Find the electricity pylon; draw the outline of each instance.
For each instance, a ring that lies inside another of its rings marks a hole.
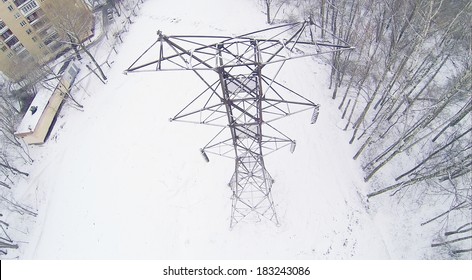
[[[295,148],[296,142],[274,127],[272,122],[290,115],[312,109],[313,111],[311,122],[315,124],[319,111],[319,106],[275,80],[286,62],[293,59],[352,49],[348,44],[333,35],[328,35],[332,40],[318,41],[314,39],[316,25],[311,21],[307,21],[272,27],[235,37],[221,36],[167,36],[158,30],[156,40],[124,73],[151,71],[184,70],[193,71],[208,87],[198,95],[170,120],[218,126],[223,128],[201,151],[204,160],[209,161],[208,154],[215,154],[235,159],[235,170],[229,184],[232,191],[232,206],[230,228],[246,217],[264,218],[279,224],[271,192],[274,181],[264,166],[264,156],[289,145],[292,153]],[[215,71],[219,77],[214,81],[210,81],[202,76],[201,71]],[[266,76],[262,70],[269,65],[275,65],[275,71],[271,77]]]

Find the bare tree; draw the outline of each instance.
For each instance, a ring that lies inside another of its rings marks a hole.
[[[451,199],[451,211],[445,210],[444,215],[431,221],[440,223],[437,230],[451,226],[450,232],[462,231],[460,222],[472,219],[470,209],[472,186],[470,152],[472,148],[471,117],[472,65],[470,58],[472,51],[472,35],[469,29],[472,16],[472,2],[467,0],[452,1],[436,0],[386,0],[382,1],[364,0],[357,1],[347,0],[304,0],[304,8],[312,9],[303,13],[315,17],[322,27],[324,37],[332,33],[355,46],[357,51],[331,56],[331,66],[330,85],[333,99],[340,98],[341,118],[346,119],[345,131],[350,127],[352,135],[350,143],[360,142],[354,159],[362,159],[366,182],[377,176],[376,189],[369,194],[370,198],[390,191],[394,195],[418,188],[424,188],[425,197],[430,193]],[[463,235],[451,240],[456,234],[447,235],[443,232],[433,247],[445,247],[458,254],[470,252],[470,248],[463,247]],[[397,173],[395,182],[387,182],[382,175],[382,170],[388,166]],[[457,215],[458,224],[446,221],[452,215]],[[467,203],[458,208],[453,207],[464,201]],[[396,167],[401,161],[403,170]]]
[[[4,87],[0,89],[0,255],[7,255],[9,250],[13,250],[19,247],[14,237],[10,237],[9,226],[7,219],[17,214],[21,215],[36,216],[35,212],[30,210],[13,199],[13,197],[15,183],[22,177],[30,175],[21,169],[26,165],[32,161],[24,144],[17,139],[14,135],[15,128],[21,113],[15,105],[16,99],[6,93],[8,88]],[[5,218],[3,214],[9,213]]]
[[[283,6],[289,2],[289,0],[262,0],[265,10],[266,18],[266,22],[269,24],[273,24],[275,18],[280,11]],[[276,9],[275,13],[272,13],[274,8],[275,9]]]
[[[77,6],[77,2],[81,2],[74,0],[63,0],[60,7],[52,5],[46,3],[45,6],[49,11],[50,18],[60,35],[60,42],[62,43],[69,44],[74,47],[78,47],[82,51],[89,57],[95,66],[103,80],[107,79],[101,67],[89,50],[85,43],[85,39],[92,35],[94,19],[92,12],[84,6]]]

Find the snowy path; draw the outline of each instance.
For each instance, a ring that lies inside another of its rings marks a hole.
[[[207,0],[202,7],[201,1],[181,0],[182,4],[173,5],[166,1],[146,1],[120,48],[119,55],[108,74],[109,80],[107,86],[93,80],[86,87],[91,96],[83,100],[86,109],[82,113],[66,107],[66,116],[59,120],[54,132],[58,138],[43,147],[35,147],[35,153],[44,155],[36,162],[28,183],[33,188],[39,187],[40,198],[38,222],[24,257],[39,259],[194,259],[345,259],[358,258],[381,259],[390,257],[379,232],[372,221],[364,203],[365,186],[358,163],[351,160],[353,149],[347,144],[346,135],[336,126],[340,116],[326,91],[327,66],[309,59],[294,62],[283,71],[281,78],[286,85],[322,104],[318,124],[309,125],[310,112],[283,121],[276,126],[298,141],[294,155],[285,149],[266,158],[267,168],[275,180],[273,193],[281,223],[280,228],[268,223],[243,222],[229,231],[230,191],[226,185],[233,173],[233,161],[213,156],[207,165],[197,150],[210,140],[216,130],[211,128],[166,121],[205,86],[191,73],[175,72],[123,75],[122,71],[154,40],[157,29],[167,34],[236,34],[264,27],[264,16],[253,1]]]

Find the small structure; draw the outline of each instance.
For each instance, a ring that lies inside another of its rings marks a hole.
[[[74,62],[68,60],[61,69],[58,83],[54,91],[44,90],[37,93],[16,131],[14,135],[21,138],[28,144],[41,144],[45,142],[60,109],[64,98],[69,91],[77,75],[80,70]]]

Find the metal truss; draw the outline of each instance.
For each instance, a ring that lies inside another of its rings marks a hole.
[[[319,105],[311,101],[280,83],[276,79],[285,63],[293,59],[352,49],[349,45],[337,37],[330,35],[331,41],[316,41],[314,37],[317,26],[312,21],[307,21],[272,27],[235,37],[221,36],[167,36],[158,31],[158,38],[124,73],[149,71],[191,70],[208,86],[170,120],[181,121],[222,127],[221,131],[201,150],[202,156],[209,162],[208,154],[214,154],[235,159],[235,170],[229,184],[232,191],[232,206],[230,228],[250,215],[257,220],[265,218],[279,225],[271,192],[274,181],[264,166],[264,156],[288,146],[294,151],[296,142],[274,127],[273,122],[279,119],[308,110],[313,110],[311,123],[315,123],[319,112]],[[215,72],[219,75],[212,83],[200,73],[209,70]],[[262,70],[270,65],[274,65],[270,77],[263,74]]]

